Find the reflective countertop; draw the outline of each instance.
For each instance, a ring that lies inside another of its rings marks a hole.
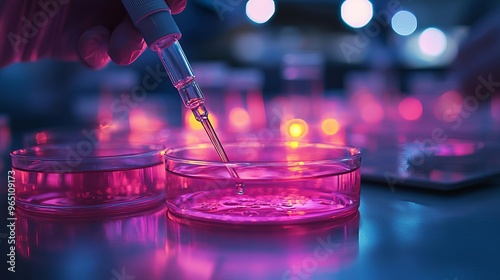
[[[183,224],[170,220],[164,208],[155,209],[132,216],[111,218],[106,220],[66,221],[27,217],[18,210],[16,224],[16,273],[7,272],[8,233],[4,226],[1,231],[2,261],[2,279],[99,279],[116,280],[169,279],[444,279],[500,279],[500,209],[498,202],[500,191],[500,179],[480,186],[474,186],[457,192],[447,193],[398,188],[393,189],[382,185],[362,184],[362,199],[358,214],[341,221],[283,228],[266,228],[256,229],[200,226],[187,221]],[[2,219],[6,224],[6,194],[2,198]]]

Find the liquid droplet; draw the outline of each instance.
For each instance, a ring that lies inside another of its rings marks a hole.
[[[237,192],[239,195],[243,195],[244,193],[244,189],[245,185],[242,183],[236,183],[236,186]]]

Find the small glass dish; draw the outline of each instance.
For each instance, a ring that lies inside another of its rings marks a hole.
[[[360,175],[361,151],[357,148],[325,144],[291,142],[265,143],[232,143],[223,145],[232,162],[222,163],[211,144],[201,144],[170,149],[165,152],[167,199],[170,217],[180,221],[193,221],[217,223],[267,225],[274,224],[293,224],[341,218],[356,213],[359,206],[360,196]],[[238,182],[229,175],[228,168],[232,168],[240,177]],[[239,187],[240,183],[244,184],[243,191]]]
[[[41,145],[18,150],[11,153],[12,164],[15,182],[15,190],[16,204],[26,212],[34,215],[45,214],[64,216],[76,216],[83,217],[117,215],[145,210],[163,203],[165,198],[165,172],[163,164],[164,147],[160,145],[138,144],[130,143],[86,142],[82,140],[65,144]]]

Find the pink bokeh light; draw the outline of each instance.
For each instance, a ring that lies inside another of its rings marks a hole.
[[[422,104],[417,98],[411,97],[407,97],[402,100],[399,104],[398,108],[399,112],[404,119],[409,120],[417,120],[421,117],[423,110]]]

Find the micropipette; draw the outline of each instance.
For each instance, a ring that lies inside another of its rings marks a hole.
[[[178,91],[185,106],[191,110],[197,121],[201,123],[214,147],[222,162],[229,162],[228,157],[208,117],[209,114],[204,104],[205,100],[204,96],[196,80],[192,69],[181,47],[179,41],[181,34],[171,14],[168,6],[164,0],[121,0],[134,24],[144,38],[151,50],[155,51],[158,55],[173,85]],[[232,167],[226,166],[231,177],[236,180],[236,186],[238,194],[243,194],[244,190],[244,184],[242,183],[238,174]]]

